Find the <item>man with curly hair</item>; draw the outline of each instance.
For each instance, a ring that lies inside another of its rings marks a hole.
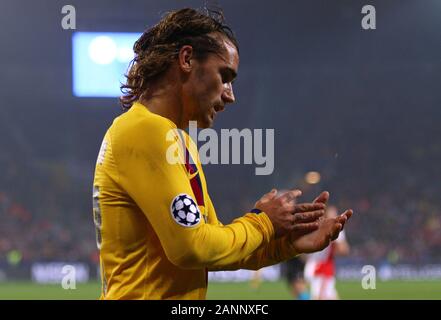
[[[182,9],[167,14],[157,24],[143,33],[134,46],[135,57],[128,73],[121,104],[126,112],[116,119],[106,133],[99,154],[95,170],[94,189],[94,219],[100,256],[102,284],[101,299],[206,299],[207,273],[213,270],[257,269],[283,261],[303,252],[311,252],[322,249],[335,239],[352,213],[350,210],[333,219],[322,219],[329,194],[325,191],[311,203],[296,203],[302,191],[293,189],[280,194],[274,189],[262,197],[249,212],[227,225],[220,224],[210,197],[195,143],[183,130],[194,120],[202,129],[212,126],[216,114],[235,101],[232,84],[238,73],[239,59],[239,47],[231,29],[224,24],[222,13]],[[176,142],[183,147],[175,151],[185,161],[178,163],[167,162],[167,153]]]

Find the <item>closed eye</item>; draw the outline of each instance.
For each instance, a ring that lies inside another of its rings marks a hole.
[[[222,68],[220,72],[221,74],[223,84],[224,83],[234,83],[236,76],[237,78],[237,73],[232,69],[228,67],[224,67],[226,68]]]

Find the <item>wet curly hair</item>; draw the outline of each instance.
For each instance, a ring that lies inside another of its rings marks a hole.
[[[217,33],[224,36],[239,50],[237,41],[231,29],[225,23],[224,15],[220,9],[208,9],[206,8],[198,10],[190,8],[186,8],[175,11],[169,12],[154,26],[144,31],[140,38],[136,41],[133,48],[135,56],[131,62],[126,77],[126,83],[121,85],[121,91],[123,95],[120,98],[120,104],[125,112],[140,98],[142,94],[148,90],[150,84],[161,76],[166,72],[173,61],[177,59],[181,47],[185,45],[189,45],[193,47],[195,58],[202,60],[210,53],[220,54],[225,48],[218,38],[211,35],[213,33]]]

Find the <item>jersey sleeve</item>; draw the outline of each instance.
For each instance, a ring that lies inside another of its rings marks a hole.
[[[298,254],[289,244],[288,237],[283,237],[278,239],[274,239],[267,244],[259,248],[254,252],[248,256],[241,260],[235,263],[219,267],[210,268],[209,271],[232,270],[245,269],[254,270],[258,270],[265,267],[280,263],[287,260],[291,259],[297,256]]]
[[[159,239],[167,257],[172,263],[182,268],[191,269],[208,268],[236,263],[248,256],[263,244],[269,243],[274,233],[271,222],[265,214],[258,214],[249,213],[227,225],[212,224],[206,223],[199,211],[193,212],[191,222],[186,224],[181,221],[179,210],[186,203],[191,205],[180,211],[188,211],[195,199],[184,163],[170,163],[166,156],[181,151],[178,147],[178,134],[170,134],[172,127],[156,121],[141,120],[123,129],[124,134],[111,133],[114,154],[119,173],[119,183],[145,215],[152,226]]]

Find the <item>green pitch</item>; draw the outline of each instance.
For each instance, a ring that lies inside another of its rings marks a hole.
[[[441,281],[435,280],[431,281],[401,281],[377,282],[376,290],[363,290],[361,286],[360,282],[338,282],[337,287],[342,299],[441,299]],[[95,282],[84,284],[77,284],[76,290],[63,290],[60,285],[39,285],[28,282],[0,282],[0,299],[96,299],[99,295],[99,283]],[[252,289],[249,283],[213,283],[209,284],[208,295],[208,299],[291,299],[288,288],[285,282],[281,281],[277,282],[263,282],[258,289]]]

